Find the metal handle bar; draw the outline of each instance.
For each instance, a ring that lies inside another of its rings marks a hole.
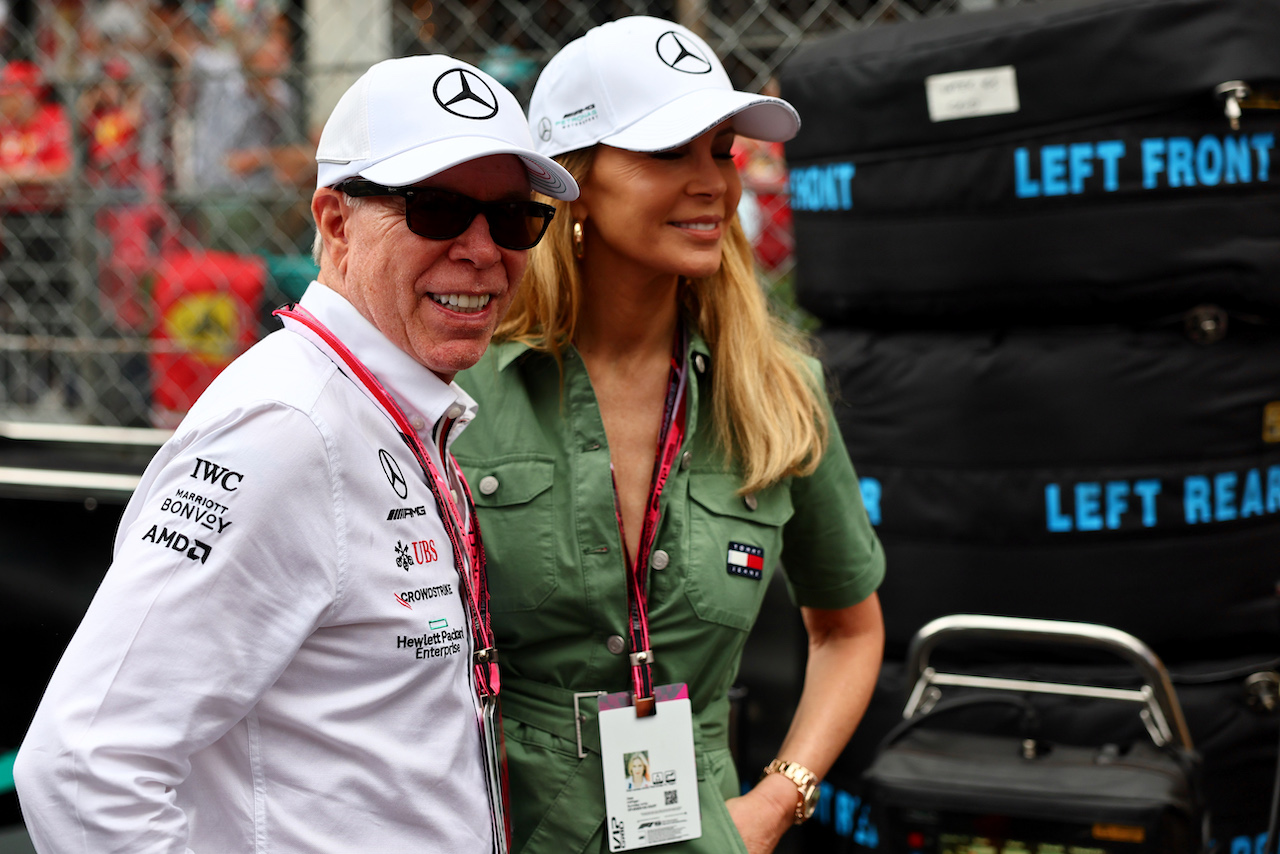
[[[1149,647],[1128,633],[1109,627],[1086,623],[961,614],[937,618],[920,629],[913,638],[908,649],[907,672],[912,686],[903,713],[904,718],[912,718],[926,701],[927,692],[932,686],[945,685],[1078,696],[1142,703],[1141,717],[1154,742],[1162,747],[1175,739],[1188,751],[1194,747],[1178,700],[1164,665]],[[1123,658],[1139,672],[1146,684],[1136,690],[1032,681],[939,672],[929,665],[930,654],[945,639],[953,639],[959,636],[984,640],[1049,642],[1104,650]]]

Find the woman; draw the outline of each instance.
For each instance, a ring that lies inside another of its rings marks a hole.
[[[628,771],[627,790],[636,790],[650,786],[649,770],[646,758],[643,752],[630,753],[630,759],[627,765]]]
[[[453,448],[473,485],[487,552],[493,617],[502,663],[502,694],[516,852],[609,852],[604,771],[623,758],[601,757],[604,693],[627,692],[638,720],[652,712],[665,724],[678,718],[654,685],[685,684],[691,709],[701,836],[663,849],[684,852],[771,851],[786,828],[811,812],[803,799],[840,753],[867,704],[881,657],[883,630],[875,592],[883,573],[883,555],[863,509],[854,472],[831,418],[816,362],[804,358],[796,335],[771,319],[753,271],[749,246],[734,215],[741,188],[730,154],[736,132],[782,141],[799,129],[794,109],[781,100],[734,91],[714,54],[699,37],[671,22],[638,16],[597,27],[552,58],[535,87],[529,116],[542,153],[556,156],[580,181],[580,200],[559,207],[551,232],[532,256],[520,295],[484,360],[458,377],[485,412]],[[782,557],[810,635],[804,695],[777,757],[795,765],[767,775],[743,796],[727,745],[728,691],[774,565]],[[648,750],[654,793],[688,782]]]

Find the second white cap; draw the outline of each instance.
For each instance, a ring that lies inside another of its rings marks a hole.
[[[681,146],[729,118],[736,132],[745,137],[782,142],[795,136],[801,123],[795,108],[781,99],[735,90],[718,58],[704,40],[680,24],[647,16],[632,16],[598,26],[567,45],[551,59],[539,77],[530,101],[529,120],[538,152],[547,157],[601,143],[633,151],[661,151]]]

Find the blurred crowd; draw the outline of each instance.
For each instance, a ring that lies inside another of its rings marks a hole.
[[[73,204],[90,211],[99,290],[109,314],[122,326],[136,328],[147,320],[138,282],[168,248],[183,246],[245,254],[299,252],[309,241],[300,191],[314,180],[311,140],[307,139],[294,66],[295,27],[281,0],[42,0],[24,5],[15,0],[0,0],[0,236],[0,284],[30,297],[28,308],[66,295],[68,275],[64,268],[76,249],[68,245],[68,212]]]

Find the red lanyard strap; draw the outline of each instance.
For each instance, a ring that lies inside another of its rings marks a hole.
[[[637,553],[634,560],[626,546],[621,511],[615,478],[614,483],[615,510],[623,550],[627,579],[633,701],[638,717],[652,715],[656,711],[652,670],[653,654],[650,643],[648,619],[648,572],[651,552],[661,514],[660,497],[683,442],[685,429],[687,372],[686,367],[687,338],[681,330],[676,337],[677,351],[672,355],[663,421]]]
[[[478,691],[481,697],[497,695],[501,687],[490,618],[485,555],[471,492],[463,474],[455,462],[453,466],[467,504],[469,526],[464,525],[461,511],[453,499],[446,480],[437,468],[399,405],[368,368],[322,323],[303,307],[296,305],[275,310],[274,314],[300,323],[318,336],[341,360],[394,424],[422,470],[451,543],[455,564],[472,624],[472,633],[479,647],[473,661]],[[450,459],[444,452],[445,437],[452,422],[444,424],[440,441],[441,460]]]

